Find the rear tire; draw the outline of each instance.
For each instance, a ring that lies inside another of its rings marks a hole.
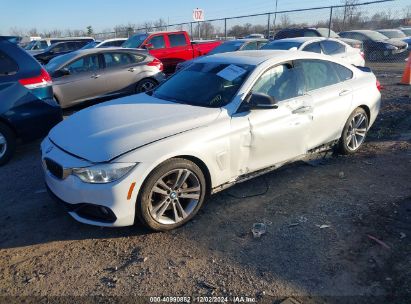
[[[136,203],[136,217],[147,227],[156,231],[166,231],[174,229],[183,225],[193,218],[201,207],[205,199],[207,190],[206,179],[201,169],[194,162],[184,159],[178,158],[174,158],[166,161],[152,171],[144,183]]]
[[[136,93],[148,92],[149,91],[153,90],[158,84],[158,82],[153,79],[149,78],[145,78],[138,82],[136,86]]]
[[[0,166],[1,166],[7,163],[13,155],[15,151],[16,145],[16,138],[14,133],[7,125],[0,123]]]
[[[339,143],[339,152],[346,155],[355,153],[360,148],[364,141],[369,127],[369,119],[364,109],[360,108],[356,108],[352,113],[348,119],[343,129]]]

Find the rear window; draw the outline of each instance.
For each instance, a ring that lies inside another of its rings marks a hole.
[[[18,66],[16,62],[14,60],[4,53],[0,51],[0,76],[2,76],[14,74],[18,71]]]
[[[184,34],[169,34],[168,37],[169,37],[170,45],[171,47],[184,46],[188,43],[186,43],[186,38]]]

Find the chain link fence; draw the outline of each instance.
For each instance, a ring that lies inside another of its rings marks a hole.
[[[176,24],[168,24],[164,22],[150,23],[146,26],[138,27],[133,26],[127,27],[120,27],[111,32],[100,33],[93,35],[99,40],[111,38],[126,38],[138,33],[145,33],[154,31],[173,30],[185,30],[190,34],[193,40],[206,40],[213,39],[226,40],[245,37],[254,33],[272,40],[278,31],[287,28],[322,28],[324,36],[332,36],[336,33],[357,30],[397,29],[401,27],[411,27],[411,3],[407,0],[380,0],[360,3],[356,0],[345,0],[344,4],[340,5],[316,7],[311,8],[272,12],[207,20],[202,22],[188,22]],[[384,33],[395,38],[384,45],[375,43],[371,45],[367,42],[363,43],[365,55],[368,62],[403,62],[408,57],[410,46],[407,47],[406,43],[400,43],[407,38],[395,37],[402,33]],[[359,35],[347,34],[346,38],[361,40]],[[374,37],[375,42],[379,37]]]

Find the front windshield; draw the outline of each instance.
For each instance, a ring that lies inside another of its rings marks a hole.
[[[131,37],[122,44],[122,47],[127,48],[139,48],[144,41],[148,36],[147,34],[138,34]]]
[[[35,44],[37,42],[35,41],[31,41],[31,42],[27,44],[24,48],[26,50],[31,50]]]
[[[367,32],[363,33],[369,38],[372,40],[385,40],[389,39],[388,37],[378,32],[372,31]]]
[[[405,38],[406,36],[403,32],[395,30],[389,30],[385,31],[381,31],[380,33],[381,33],[387,37],[390,38]]]
[[[328,34],[330,34],[329,37],[334,38],[340,38],[340,36],[332,30],[328,31],[330,30],[327,28],[318,28],[317,30],[321,35],[323,37],[328,37]]]
[[[211,107],[215,108],[227,105],[233,98],[250,73],[255,67],[251,65],[237,64],[227,64],[207,62],[205,63],[194,63],[185,69],[177,73],[153,91],[153,96],[162,99],[174,102],[204,107]]]
[[[93,48],[101,42],[95,41],[93,41],[87,44],[80,49],[84,49],[82,50],[86,49],[90,49]]]
[[[403,28],[401,31],[407,36],[411,36],[411,28]]]
[[[298,48],[303,44],[299,42],[283,41],[277,40],[279,41],[274,41],[268,44],[264,45],[261,49],[262,50],[289,50],[294,47],[298,49]]]
[[[218,46],[212,50],[208,53],[210,55],[222,53],[237,51],[240,49],[244,42],[240,41],[232,41],[230,42],[226,42]]]

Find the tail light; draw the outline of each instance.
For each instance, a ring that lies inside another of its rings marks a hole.
[[[163,64],[159,59],[155,58],[154,59],[154,60],[148,63],[147,62],[147,66],[153,66],[157,67],[160,71],[163,71]]]
[[[28,89],[35,89],[49,86],[52,84],[52,80],[48,72],[43,68],[42,68],[39,76],[32,77],[30,78],[26,78],[18,80],[20,84],[24,86]]]
[[[376,82],[376,86],[379,91],[380,91],[384,88],[383,87],[377,79]]]

